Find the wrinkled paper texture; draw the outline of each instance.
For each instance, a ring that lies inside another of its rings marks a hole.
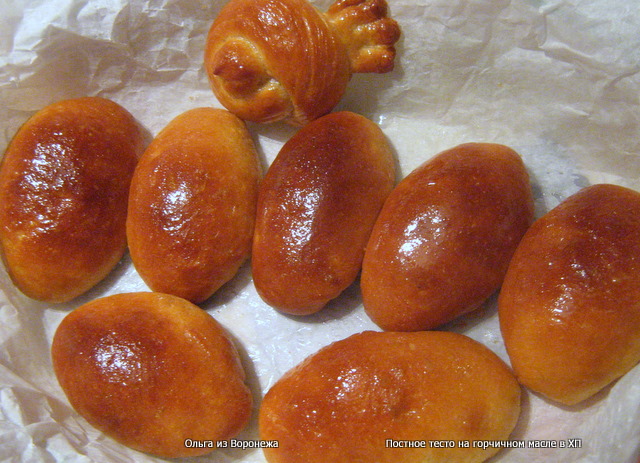
[[[530,171],[539,216],[585,185],[607,181],[640,190],[640,3],[626,0],[389,0],[391,12],[402,28],[395,71],[384,75],[355,75],[339,107],[360,113],[380,124],[397,153],[400,178],[438,152],[469,140],[508,144],[521,154]],[[38,109],[60,99],[90,95],[107,97],[129,109],[152,137],[175,116],[196,106],[219,106],[208,85],[201,61],[207,30],[224,2],[216,0],[5,0],[0,3],[0,149],[4,149],[20,125]],[[148,290],[126,256],[110,276],[93,290],[70,304],[49,305],[27,299],[12,286],[3,268],[0,273],[0,461],[149,462],[160,460],[128,449],[97,432],[71,409],[53,374],[48,350],[57,325],[71,309],[98,297],[114,293]],[[318,314],[300,320],[282,315],[261,302],[252,284],[249,264],[244,266],[236,277],[202,307],[231,331],[242,357],[258,408],[261,397],[285,371],[328,343],[366,329],[377,329],[364,313],[357,283]],[[585,404],[575,407],[559,407],[528,391],[524,391],[522,416],[512,439],[581,439],[581,449],[504,449],[491,462],[594,462],[636,463],[640,450],[640,366]],[[508,362],[499,330],[494,297],[483,308],[445,327],[478,339]],[[266,168],[295,129],[282,124],[261,125],[249,124]],[[193,461],[264,463],[261,450],[219,450]],[[237,439],[258,440],[255,411],[253,421]],[[316,0],[314,5],[325,11],[330,0]]]

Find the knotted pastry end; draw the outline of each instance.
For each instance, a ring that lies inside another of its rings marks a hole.
[[[243,38],[229,38],[219,48],[207,50],[205,58],[206,69],[214,92],[224,106],[242,119],[257,122],[272,122],[289,116],[293,110],[290,98],[286,91],[270,74],[265,67],[263,59],[253,45]]]
[[[367,73],[372,72],[383,73],[393,70],[396,52],[394,46],[399,39],[401,32],[400,27],[397,22],[388,16],[388,6],[385,0],[336,0],[325,14],[326,18],[335,29],[348,49],[353,73]]]

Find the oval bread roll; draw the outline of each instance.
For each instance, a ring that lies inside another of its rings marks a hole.
[[[143,149],[143,137],[139,126],[128,112],[116,103],[96,96],[62,101],[43,108],[28,120],[18,131],[7,148],[0,170],[0,242],[5,263],[15,285],[25,294],[34,299],[51,302],[66,302],[87,291],[105,277],[120,260],[126,248],[125,225],[129,185],[138,157]]]
[[[620,186],[601,184],[586,188],[567,199],[534,223],[521,242],[509,267],[499,299],[500,324],[506,348],[518,378],[527,387],[561,403],[571,405],[585,400],[625,373],[640,361],[640,193]]]
[[[180,296],[195,303],[204,301],[235,275],[250,254],[260,173],[260,165],[253,141],[243,121],[225,110],[209,108],[197,108],[179,115],[158,134],[140,160],[132,180],[127,223],[127,233],[132,260],[139,274],[152,290]]]
[[[63,319],[55,334],[52,345],[52,357],[55,373],[72,406],[93,426],[119,442],[134,449],[169,458],[200,455],[211,452],[211,448],[190,448],[184,441],[224,440],[233,437],[245,427],[251,415],[252,400],[250,392],[244,382],[245,375],[237,352],[225,330],[207,313],[185,300],[174,296],[148,292],[119,294],[98,299],[77,308]]]
[[[259,122],[271,122],[283,119],[295,125],[303,125],[329,112],[341,100],[353,72],[387,72],[392,69],[395,56],[394,43],[399,39],[400,29],[397,22],[387,16],[386,0],[337,0],[325,15],[306,0],[232,0],[227,3],[213,23],[208,34],[204,58],[205,66],[212,88],[220,102],[229,110],[243,119]]]
[[[411,331],[432,329],[478,307],[499,288],[514,250],[533,219],[533,200],[527,170],[516,152],[502,145],[482,143],[469,143],[445,151],[417,168],[396,187],[387,200],[373,229],[363,262],[361,284],[364,307],[373,321],[387,331]]]
[[[290,314],[303,315],[317,312],[330,300],[336,297],[353,282],[359,273],[365,246],[380,208],[393,186],[395,173],[393,156],[389,144],[378,126],[364,117],[348,112],[338,112],[323,117],[307,125],[292,137],[283,147],[267,172],[260,189],[252,256],[253,277],[257,291],[266,302],[279,310]]]
[[[372,463],[482,462],[498,452],[497,448],[463,448],[457,444],[464,441],[507,439],[516,425],[520,411],[520,388],[514,376],[502,360],[482,344],[460,334],[434,331],[409,333],[389,332],[364,332],[336,342],[322,349],[285,374],[266,394],[260,409],[259,426],[261,440],[278,440],[279,448],[263,449],[269,463]],[[431,442],[453,440],[455,448],[433,448]],[[389,440],[402,443],[418,443],[418,448],[389,444]]]

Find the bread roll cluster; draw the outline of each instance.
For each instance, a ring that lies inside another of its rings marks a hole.
[[[325,347],[285,374],[268,389],[259,412],[259,438],[279,444],[263,452],[270,463],[484,461],[498,450],[458,444],[465,442],[509,439],[520,417],[521,385],[563,404],[577,404],[595,394],[640,362],[640,193],[614,185],[588,187],[535,221],[530,179],[521,156],[506,145],[467,142],[430,158],[397,184],[393,147],[375,123],[351,111],[332,112],[353,72],[386,72],[392,69],[399,29],[383,0],[339,0],[322,14],[304,0],[231,0],[213,23],[203,59],[215,94],[227,109],[195,108],[171,120],[145,149],[142,131],[129,112],[115,103],[95,96],[64,101],[45,107],[26,122],[11,141],[0,168],[0,250],[11,279],[26,296],[50,303],[71,301],[103,280],[129,247],[134,266],[152,292],[119,294],[98,298],[70,311],[56,330],[51,349],[54,371],[73,408],[95,427],[130,448],[168,458],[200,455],[215,450],[210,446],[188,446],[187,441],[220,442],[238,435],[249,423],[254,401],[232,336],[199,306],[234,276],[250,256],[256,291],[275,310],[300,317],[316,313],[356,281],[359,274],[365,312],[382,331],[359,333]],[[463,335],[435,330],[484,304],[498,290],[500,325],[513,370],[491,350]],[[303,127],[285,143],[263,178],[257,149],[245,120],[263,122],[282,120]],[[429,444],[442,441],[459,443],[450,449]]]
[[[142,131],[127,110],[107,99],[90,97],[57,102],[39,111],[20,128],[8,147],[0,171],[0,244],[8,273],[23,294],[45,302],[67,302],[85,293],[103,279],[120,260],[128,244],[133,262],[153,292],[121,294],[96,299],[73,310],[56,329],[51,352],[55,373],[72,406],[92,425],[128,447],[164,457],[194,456],[213,451],[212,447],[186,446],[186,441],[218,441],[234,437],[248,424],[252,409],[252,395],[244,383],[245,375],[239,356],[229,334],[206,312],[188,301],[202,302],[235,274],[250,252],[260,171],[256,149],[243,121],[226,110],[199,107],[175,118],[144,151]]]

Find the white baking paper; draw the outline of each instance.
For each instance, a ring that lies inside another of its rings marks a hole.
[[[438,152],[467,141],[497,142],[511,146],[522,155],[530,171],[538,216],[589,183],[612,182],[640,190],[640,2],[625,0],[389,0],[391,13],[402,27],[395,70],[387,75],[355,75],[338,109],[356,111],[379,123],[395,149],[401,177]],[[90,95],[110,98],[130,110],[152,137],[177,114],[196,106],[220,106],[210,90],[202,65],[206,32],[224,1],[210,0],[0,0],[0,153],[17,129],[35,110],[60,99]],[[20,462],[151,462],[160,460],[125,448],[93,429],[71,409],[53,374],[49,354],[50,343],[58,323],[73,308],[97,297],[120,292],[147,290],[127,256],[103,283],[71,304],[47,305],[24,298],[11,284],[3,268],[0,272],[0,460]],[[252,284],[250,266],[246,264],[235,278],[202,307],[231,331],[242,356],[258,409],[260,398],[284,372],[324,345],[366,329],[377,329],[364,313],[357,283],[317,315],[302,319],[284,316],[262,303]],[[583,405],[561,408],[525,390],[522,416],[512,438],[527,443],[547,440],[575,448],[545,449],[526,448],[501,451],[491,462],[553,462],[636,463],[640,453],[640,366]],[[445,327],[478,339],[508,362],[498,326],[494,297],[483,308]],[[295,129],[282,124],[249,125],[266,168]],[[260,450],[227,449],[192,461],[264,463]],[[237,438],[246,441],[258,440],[255,413],[250,427]],[[330,0],[316,0],[315,5],[325,11]]]

